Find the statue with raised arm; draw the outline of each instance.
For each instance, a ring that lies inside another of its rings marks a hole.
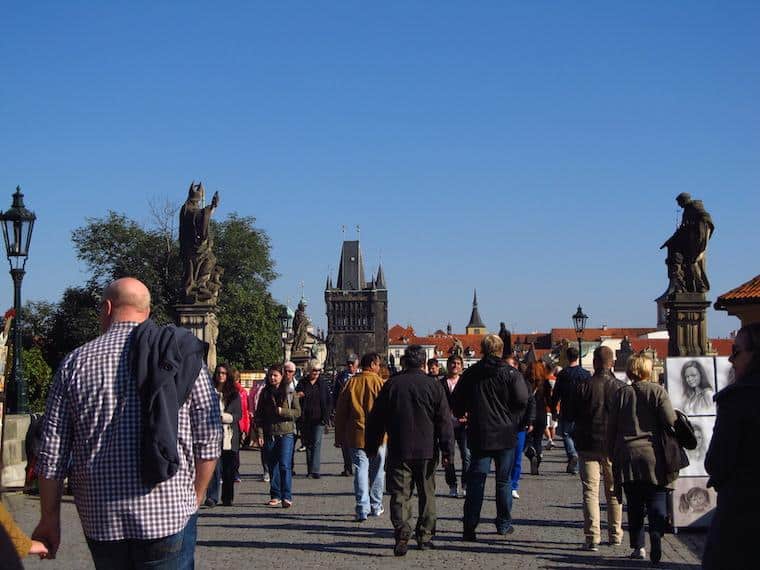
[[[209,206],[202,206],[205,191],[201,183],[192,182],[190,186],[187,199],[180,211],[179,228],[180,253],[183,265],[182,294],[184,303],[215,303],[218,295],[218,280],[221,276],[221,272],[216,270],[216,258],[213,252],[213,238],[210,231],[210,219],[219,202],[218,191],[214,194]]]
[[[680,225],[672,236],[659,249],[668,248],[667,263],[670,282],[668,292],[693,292],[704,293],[710,290],[710,286],[706,271],[706,250],[708,242],[714,232],[714,225],[710,215],[704,208],[702,201],[692,199],[688,193],[682,193],[677,196],[676,201],[683,209],[682,220]]]

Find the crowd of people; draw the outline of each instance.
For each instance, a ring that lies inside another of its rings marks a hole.
[[[105,288],[101,310],[102,335],[68,355],[56,374],[47,405],[35,467],[39,475],[41,519],[30,540],[17,529],[8,514],[0,509],[0,550],[12,536],[16,555],[34,554],[53,559],[60,545],[60,510],[63,479],[68,478],[96,568],[193,568],[198,508],[233,505],[242,447],[260,448],[263,478],[269,485],[268,507],[294,507],[293,471],[298,437],[305,453],[306,477],[320,479],[323,435],[331,426],[343,456],[342,476],[353,476],[356,523],[384,515],[383,496],[388,493],[395,556],[405,556],[413,539],[421,551],[433,548],[436,529],[436,469],[442,465],[450,497],[462,497],[462,541],[477,541],[486,481],[494,465],[497,534],[507,537],[514,532],[513,503],[518,500],[523,455],[528,458],[532,474],[539,474],[544,453],[553,447],[555,433],[563,439],[567,474],[579,474],[583,517],[583,550],[600,551],[604,526],[610,546],[623,543],[623,500],[625,496],[632,559],[647,558],[645,523],[648,518],[649,558],[655,565],[662,557],[662,538],[667,526],[666,498],[679,474],[664,454],[663,436],[677,421],[667,391],[652,376],[652,360],[638,353],[627,361],[627,383],[612,374],[613,352],[603,345],[593,352],[593,375],[578,365],[578,350],[569,347],[564,370],[542,361],[523,363],[510,354],[497,334],[482,338],[482,359],[465,370],[460,356],[449,356],[443,374],[438,360],[428,361],[423,346],[409,345],[401,359],[401,371],[390,376],[380,354],[350,355],[343,371],[331,383],[325,378],[319,361],[311,360],[299,380],[293,362],[269,365],[265,379],[245,391],[238,370],[221,363],[210,377],[203,363],[203,344],[185,330],[153,324],[148,289],[136,279],[124,278]],[[754,480],[757,457],[747,451],[760,424],[752,406],[760,394],[760,323],[740,329],[731,356],[735,381],[715,395],[717,418],[705,465],[719,498],[704,557],[704,568],[745,568],[752,559],[752,540],[759,529],[754,510],[758,493]],[[606,500],[607,525],[600,520],[602,490]],[[413,495],[417,494],[418,518],[412,527]]]

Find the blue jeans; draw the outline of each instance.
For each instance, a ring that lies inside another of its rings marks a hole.
[[[222,480],[222,458],[220,457],[217,461],[211,480],[207,489],[206,498],[211,500],[215,503],[219,503],[220,497],[220,488]]]
[[[288,500],[292,500],[292,473],[291,464],[294,451],[294,433],[280,436],[269,436],[265,442],[265,451],[270,474],[270,498],[275,499]]]
[[[377,455],[369,459],[364,449],[351,448],[352,460],[354,471],[354,487],[356,502],[356,515],[366,517],[370,512],[375,514],[381,509],[385,484],[385,466],[386,446],[379,446]]]
[[[320,474],[321,462],[321,449],[324,430],[324,426],[320,423],[305,423],[302,427],[301,434],[303,443],[306,448],[306,454],[307,474]]]
[[[512,496],[509,486],[510,474],[515,458],[515,448],[501,450],[489,451],[471,450],[471,461],[467,476],[467,493],[464,506],[464,532],[474,532],[479,522],[483,499],[486,478],[493,459],[496,469],[496,499],[497,515],[495,521],[497,532],[506,532],[511,525]]]
[[[461,481],[462,489],[466,488],[466,474],[469,468],[471,455],[467,442],[467,436],[466,425],[459,423],[457,420],[454,425],[454,437],[458,447],[461,459],[462,466],[461,475]],[[450,488],[457,488],[457,483],[456,471],[454,457],[452,456],[449,463],[445,466],[445,479]]]
[[[183,532],[183,537],[182,548],[180,554],[180,559],[179,570],[193,570],[195,567],[195,562],[194,557],[197,538],[197,526],[198,512],[196,511],[190,518]]]
[[[514,464],[511,470],[510,480],[511,486],[511,490],[518,490],[522,469],[522,455],[525,448],[527,433],[526,431],[520,431],[517,435],[517,444],[515,448],[515,453]]]
[[[99,541],[87,539],[88,546],[97,570],[129,570],[140,569],[163,570],[184,570],[192,567],[186,565],[187,555],[184,546],[185,531],[183,530],[175,534],[157,539],[130,539],[111,541]]]
[[[566,453],[568,459],[578,456],[572,435],[573,436],[575,429],[575,423],[560,418],[558,424],[558,430],[563,438],[564,445]]]

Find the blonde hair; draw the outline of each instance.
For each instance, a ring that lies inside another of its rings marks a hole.
[[[498,335],[490,334],[485,336],[481,342],[481,348],[484,356],[494,355],[500,357],[503,351],[504,345],[502,339]]]
[[[637,354],[630,357],[627,362],[626,369],[626,373],[629,378],[634,381],[642,381],[646,382],[651,381],[653,366],[653,362],[651,358],[641,354]]]

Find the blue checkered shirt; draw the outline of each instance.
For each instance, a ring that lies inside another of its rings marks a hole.
[[[177,446],[180,460],[179,470],[174,476],[152,488],[142,485],[140,469],[141,406],[135,379],[130,369],[130,337],[138,322],[116,322],[104,334],[67,355],[58,370],[48,397],[37,467],[40,476],[47,479],[63,480],[68,472],[84,533],[89,539],[101,541],[160,538],[180,532],[197,508],[196,494],[194,489],[195,459],[213,459],[219,457],[222,432],[219,406],[207,369],[203,367],[188,399],[179,409]]]

